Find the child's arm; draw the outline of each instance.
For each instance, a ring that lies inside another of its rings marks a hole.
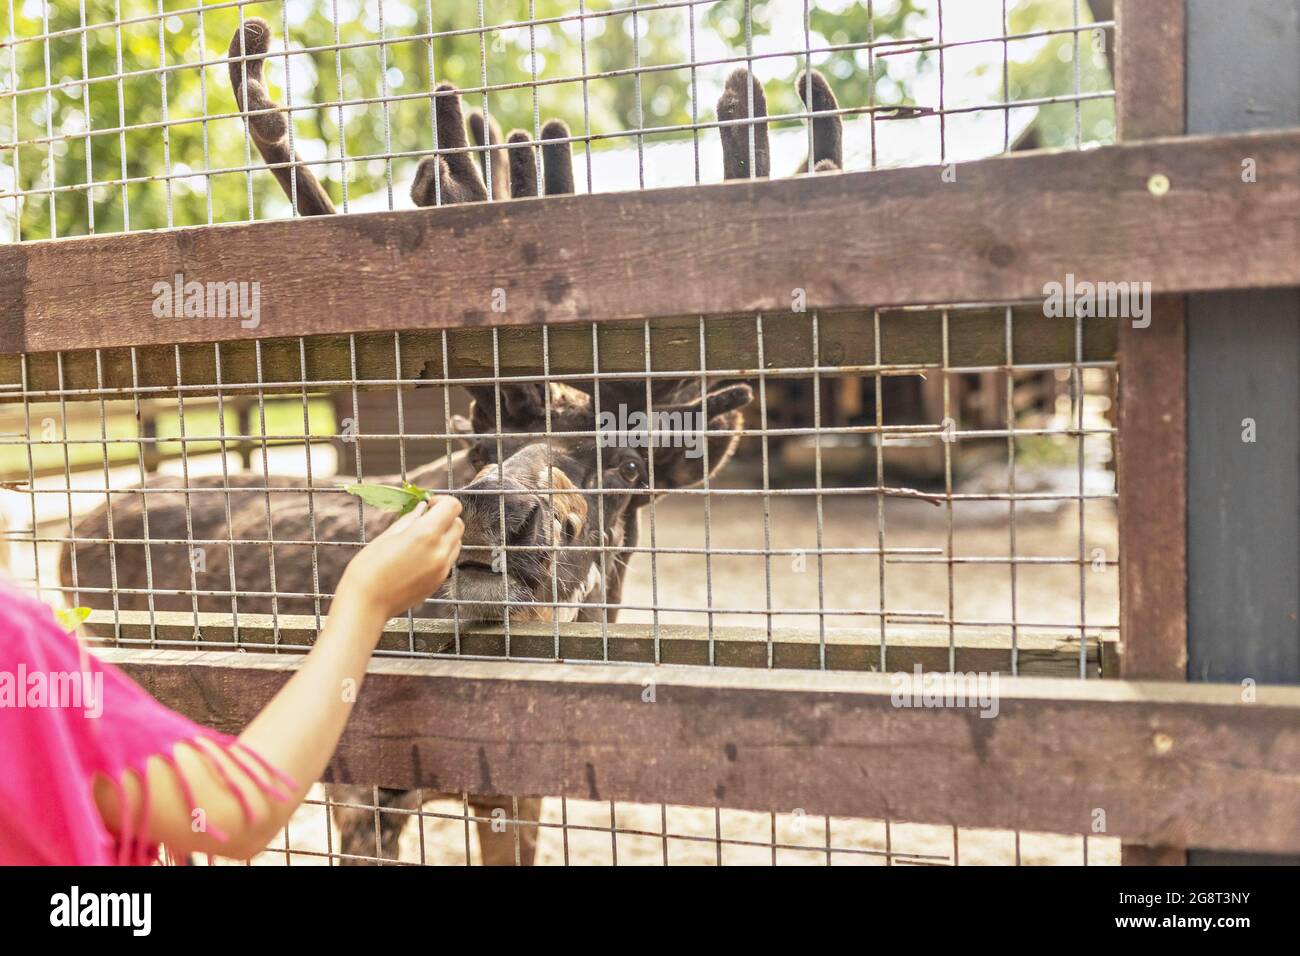
[[[151,842],[162,842],[177,853],[202,852],[242,859],[256,855],[283,826],[327,765],[338,742],[385,621],[424,599],[444,581],[459,553],[463,528],[456,499],[439,497],[402,518],[358,553],[345,571],[322,632],[300,667],[238,739],[299,784],[291,802],[275,800],[254,784],[219,747],[203,746],[204,753],[221,764],[247,797],[253,811],[251,821],[211,763],[187,745],[177,747],[177,766],[189,783],[200,815],[193,815],[176,776],[160,757],[149,761],[149,818],[143,826]],[[110,831],[116,833],[122,812],[113,788],[102,776],[95,781],[95,801]],[[123,784],[133,815],[139,812],[140,792],[133,774],[127,774]],[[228,839],[220,841],[206,831],[223,832]]]

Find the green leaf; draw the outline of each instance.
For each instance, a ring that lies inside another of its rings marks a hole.
[[[68,632],[74,631],[91,615],[91,609],[87,607],[79,607],[74,609],[55,609],[54,613],[57,621]]]
[[[345,491],[360,498],[367,504],[385,511],[395,511],[403,515],[411,511],[421,502],[428,498],[428,492],[414,485],[408,483],[398,487],[374,484],[353,484],[344,486]]]

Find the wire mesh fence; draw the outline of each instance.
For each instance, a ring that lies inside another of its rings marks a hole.
[[[356,803],[338,803],[323,789],[312,793],[286,829],[252,865],[315,866],[364,865],[477,865],[483,862],[484,832],[491,849],[493,833],[499,834],[499,865],[517,865],[523,857],[538,865],[673,866],[797,865],[811,866],[1103,865],[1119,863],[1119,841],[1102,836],[983,830],[823,816],[796,810],[768,814],[726,809],[549,798],[534,817],[520,814],[517,800],[499,799],[494,806],[474,805],[471,794],[437,797],[417,792],[401,806],[379,788],[351,797]],[[329,821],[336,808],[352,810],[377,833],[401,823],[404,833],[394,855],[381,857],[341,845]]]
[[[1113,459],[1114,320],[1048,319],[1038,309],[970,307],[920,311],[764,316],[377,336],[251,344],[252,365],[235,367],[223,345],[82,355],[75,383],[63,355],[15,358],[3,439],[11,560],[43,592],[102,611],[91,624],[106,637],[158,646],[292,647],[317,626],[350,555],[394,519],[349,493],[348,485],[412,486],[461,498],[467,528],[460,561],[446,585],[386,636],[383,653],[470,655],[885,669],[914,659],[956,668],[965,654],[994,654],[1009,673],[1054,659],[1060,672],[1094,676],[1117,629],[1117,553]]]
[[[89,631],[118,645],[288,651],[311,643],[347,560],[393,519],[346,491],[345,484],[408,485],[461,498],[467,530],[460,562],[445,587],[385,633],[380,654],[885,670],[912,668],[1099,676],[1118,633],[1113,403],[1117,322],[1046,316],[1042,304],[972,303],[838,313],[806,310],[794,288],[789,312],[296,338],[0,355],[0,556],[49,601],[93,609]],[[1070,0],[958,2],[489,0],[442,10],[427,2],[33,3],[11,3],[0,55],[0,235],[12,242],[343,212],[347,213],[935,163],[957,180],[964,161],[1037,146],[1085,147],[1114,139],[1109,5]],[[931,831],[900,841],[909,824],[537,798],[454,796],[355,787],[323,789],[283,836],[283,862],[445,861],[553,862],[1021,862],[1022,835]],[[257,284],[288,277],[251,276],[199,290],[200,316],[218,295],[223,318],[255,321]],[[1074,836],[1028,857],[1091,863],[1117,854],[1111,841]],[[180,318],[193,294],[179,275],[159,296]]]
[[[723,140],[739,140],[747,161],[728,175],[809,172],[824,159],[845,170],[962,161],[1033,146],[1083,146],[1114,141],[1111,4],[1073,0],[861,0],[666,0],[656,3],[597,0],[486,0],[452,7],[421,0],[297,0],[199,3],[138,0],[11,1],[6,41],[0,51],[0,212],[6,239],[16,241],[341,211],[391,209],[405,204],[434,205],[466,199],[454,181],[445,197],[440,176],[423,183],[418,167],[478,160],[477,198],[496,200],[555,191],[526,142],[542,140],[577,155],[568,191],[593,192],[716,181]],[[837,152],[817,144],[818,130],[843,129]],[[448,117],[472,107],[473,142]],[[727,85],[736,70],[748,71],[758,83]],[[278,195],[268,164],[288,195]],[[537,175],[517,176],[530,163]]]

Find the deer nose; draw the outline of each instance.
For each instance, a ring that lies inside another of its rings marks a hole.
[[[462,503],[462,519],[466,528],[462,542],[473,545],[499,546],[503,543],[510,546],[536,543],[531,540],[538,523],[541,502],[532,489],[507,477],[484,476],[468,485],[457,497]]]

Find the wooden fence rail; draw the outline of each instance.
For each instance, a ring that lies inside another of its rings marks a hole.
[[[194,228],[7,245],[0,256],[0,354],[344,333],[763,312],[790,314],[795,289],[803,290],[807,309],[1042,299],[1044,285],[1072,274],[1091,281],[1148,281],[1155,293],[1300,285],[1300,131],[1148,141],[1085,151],[1019,153],[960,165],[955,182],[945,183],[937,166],[654,190]],[[153,316],[154,285],[180,274],[188,281],[259,281],[261,324],[245,328],[237,318],[178,320]],[[1258,181],[1242,182],[1244,157],[1255,160]],[[493,312],[494,290],[505,292],[505,312]]]
[[[239,614],[237,632],[230,614],[93,610],[84,627],[99,639],[153,647],[239,646],[249,651],[306,650],[318,634],[314,616]],[[951,638],[944,627],[889,625],[886,659],[889,670],[945,670],[952,656],[955,670],[1012,673],[1012,649],[1007,634],[963,628]],[[659,628],[660,663],[708,665],[712,632],[713,663],[726,667],[768,667],[767,631],[758,627],[687,625],[667,623]],[[390,620],[379,642],[380,652],[452,653],[458,636],[462,655],[505,656],[504,627],[481,622],[456,624],[445,619]],[[559,656],[565,661],[655,662],[654,630],[645,623],[568,623],[559,629]],[[1017,637],[1018,671],[1025,675],[1075,677],[1080,673],[1078,635],[1063,629],[1055,632],[1022,629]],[[832,670],[879,670],[881,665],[878,628],[827,628],[825,665]],[[772,666],[778,668],[815,669],[819,668],[819,631],[776,625],[771,634]],[[556,645],[554,625],[534,622],[512,622],[509,631],[512,658],[552,659]],[[1114,676],[1118,665],[1114,637],[1089,634],[1085,653],[1089,677]]]
[[[996,716],[981,717],[981,707],[899,707],[896,699],[922,693],[923,683],[910,675],[691,667],[376,659],[372,664],[329,774],[329,780],[441,791],[532,794],[866,817],[953,825],[1107,835],[1143,843],[1276,852],[1300,851],[1300,687],[1258,687],[1249,703],[1238,686],[1002,677],[995,688]],[[162,700],[198,721],[231,733],[241,730],[291,674],[301,656],[108,648],[101,652]]]

